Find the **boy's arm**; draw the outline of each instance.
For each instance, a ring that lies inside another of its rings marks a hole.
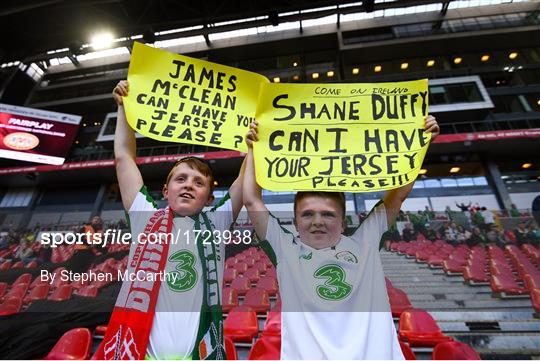
[[[245,158],[245,168],[243,190],[243,202],[247,209],[250,218],[253,224],[256,233],[262,241],[266,238],[269,216],[268,210],[262,200],[262,188],[256,183],[255,174],[253,154],[253,148],[250,146],[247,154]]]
[[[122,199],[123,205],[126,211],[130,209],[137,194],[143,185],[143,180],[136,163],[136,141],[134,132],[129,126],[126,120],[122,97],[127,95],[128,91],[128,85],[127,81],[120,81],[113,91],[113,97],[117,103],[118,107],[118,113],[117,117],[114,141],[114,152],[115,156],[116,172]]]
[[[237,218],[239,213],[243,206],[243,187],[244,177],[246,165],[246,157],[245,157],[241,166],[238,177],[236,179],[230,187],[228,192],[232,203],[233,218],[233,222],[235,222]]]
[[[408,196],[413,188],[414,184],[414,181],[411,183],[398,188],[386,191],[383,200],[387,215],[387,224],[389,228],[395,221],[399,213],[402,204]],[[432,133],[431,141],[433,141],[438,135],[440,131],[438,124],[434,116],[428,115],[425,122],[424,131]]]

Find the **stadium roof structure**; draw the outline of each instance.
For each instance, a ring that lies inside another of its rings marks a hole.
[[[209,44],[209,34],[253,26],[277,25],[281,22],[315,19],[331,14],[345,15],[350,13],[369,12],[409,7],[417,5],[438,5],[443,16],[450,4],[460,2],[455,0],[374,0],[352,1],[348,0],[336,1],[279,0],[269,1],[244,0],[240,1],[226,0],[219,1],[207,0],[189,1],[155,0],[27,0],[23,2],[16,0],[3,0],[0,5],[0,31],[2,35],[2,43],[0,47],[0,64],[17,60],[25,62],[30,59],[43,60],[55,49],[65,49],[65,53],[70,52],[75,56],[87,50],[91,34],[102,29],[107,29],[115,34],[116,39],[125,39],[126,45],[132,41],[134,35],[145,40],[165,40],[180,36],[203,35]],[[182,32],[168,33],[173,29],[187,30]]]

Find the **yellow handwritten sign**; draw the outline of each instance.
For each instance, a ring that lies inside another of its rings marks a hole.
[[[431,136],[422,130],[428,109],[427,79],[407,82],[370,84],[262,84],[256,115],[259,125],[259,141],[255,143],[254,148],[257,181],[263,188],[276,191],[307,190],[360,192],[385,190],[399,187],[415,180],[421,167]]]
[[[127,120],[131,127],[143,135],[161,141],[205,145],[234,150],[247,151],[244,139],[248,127],[254,116],[260,84],[270,82],[264,76],[251,72],[167,52],[138,43],[134,44],[128,75],[130,89],[129,95],[124,101]]]

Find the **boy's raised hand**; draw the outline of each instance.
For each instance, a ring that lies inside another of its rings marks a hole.
[[[249,128],[250,128],[247,134],[246,135],[246,143],[249,149],[253,146],[253,142],[255,142],[259,140],[258,133],[258,121],[254,121],[250,123]]]
[[[440,133],[440,129],[435,117],[431,115],[428,115],[425,120],[424,131],[429,132],[427,133],[432,133],[432,136],[431,141],[433,141]]]
[[[113,90],[112,95],[118,106],[122,106],[123,104],[123,98],[121,97],[127,96],[129,91],[129,85],[127,80],[121,80],[116,86]]]

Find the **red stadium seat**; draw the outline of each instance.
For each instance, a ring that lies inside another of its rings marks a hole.
[[[108,325],[100,325],[95,328],[95,334],[100,335],[105,335],[107,330]]]
[[[401,315],[399,323],[399,336],[402,341],[407,341],[411,347],[430,347],[442,342],[450,341],[454,340],[452,338],[444,335],[435,321],[428,312],[418,309],[410,309],[403,312]]]
[[[0,303],[0,316],[7,316],[18,313],[20,310],[22,306],[22,301],[21,297],[10,297],[5,300],[1,305]]]
[[[250,351],[248,358],[250,360],[279,360],[281,355],[280,351],[281,349],[281,337],[275,336],[263,336],[257,340]]]
[[[465,280],[466,281],[472,284],[481,283],[488,283],[490,280],[490,275],[486,274],[486,273],[483,268],[483,266],[473,266],[467,265],[464,269],[463,276]]]
[[[227,313],[228,312],[233,308],[238,306],[238,298],[237,291],[234,289],[229,288],[231,287],[227,287],[223,289],[222,296],[222,306],[223,312]]]
[[[392,289],[387,289],[390,305],[393,317],[400,317],[405,310],[414,308],[405,292],[398,288],[390,288]]]
[[[11,268],[12,262],[11,260],[7,260],[3,262],[0,266],[0,270],[6,270]]]
[[[238,273],[236,269],[234,268],[226,268],[224,271],[224,273],[223,280],[225,284],[229,284],[235,279],[238,277]]]
[[[441,268],[445,259],[441,254],[430,254],[427,260],[428,265],[432,268]]]
[[[393,288],[394,288],[394,287],[391,281],[386,277],[385,278],[385,282],[387,290]]]
[[[254,337],[256,337],[258,333],[258,322],[256,313],[248,307],[239,306],[232,309],[227,316],[224,323],[224,332],[225,336],[229,337],[235,342],[242,342],[251,343]]]
[[[263,337],[264,335],[273,336],[280,336],[281,334],[281,310],[280,310],[275,311],[273,310],[268,313],[265,323],[263,331]]]
[[[462,274],[466,263],[466,261],[464,260],[448,259],[443,261],[443,268],[446,273],[451,274]]]
[[[278,287],[277,280],[272,277],[262,276],[257,283],[256,287],[265,290],[268,294],[268,295],[272,297],[276,295],[277,294],[279,289]]]
[[[21,275],[13,282],[12,286],[15,286],[19,284],[30,284],[32,281],[32,275],[29,273],[25,273]]]
[[[89,286],[83,287],[79,289],[78,288],[77,295],[87,297],[96,297],[98,292],[98,288],[95,286],[91,285]]]
[[[432,358],[434,360],[481,360],[481,359],[476,351],[468,345],[460,342],[444,342],[436,345],[433,351]]]
[[[414,353],[410,347],[405,343],[400,341],[399,343],[405,360],[416,360],[416,357]]]
[[[26,267],[28,269],[32,269],[37,268],[38,264],[36,261],[31,261],[31,263],[30,261]]]
[[[24,303],[27,303],[32,302],[37,300],[46,299],[49,291],[50,286],[46,283],[42,283],[32,289],[28,295],[23,299]]]
[[[224,343],[226,356],[227,360],[237,360],[238,358],[234,342],[228,337],[224,337]]]
[[[233,281],[230,286],[231,288],[236,290],[237,294],[242,296],[246,294],[251,288],[251,283],[249,279],[245,277],[239,277],[234,280]]]
[[[11,269],[20,269],[24,268],[24,263],[21,261],[19,261],[17,262],[11,266]]]
[[[21,283],[23,284],[18,284],[14,286],[12,286],[10,290],[5,294],[4,299],[13,298],[18,298],[22,299],[25,295],[28,289],[29,285],[26,283]]]
[[[88,358],[92,341],[92,337],[88,328],[76,328],[67,332],[61,337],[53,348],[44,359],[49,360],[84,360]]]
[[[251,289],[246,293],[245,298],[242,305],[252,308],[257,314],[264,314],[270,310],[270,303],[268,295],[265,290],[254,288],[256,289]]]
[[[48,298],[48,300],[57,301],[62,301],[70,299],[72,293],[73,287],[69,284],[64,284],[55,290]]]
[[[499,275],[492,275],[490,283],[492,291],[496,293],[502,294],[515,295],[521,295],[526,293],[526,290],[517,283],[511,276],[501,274]]]

